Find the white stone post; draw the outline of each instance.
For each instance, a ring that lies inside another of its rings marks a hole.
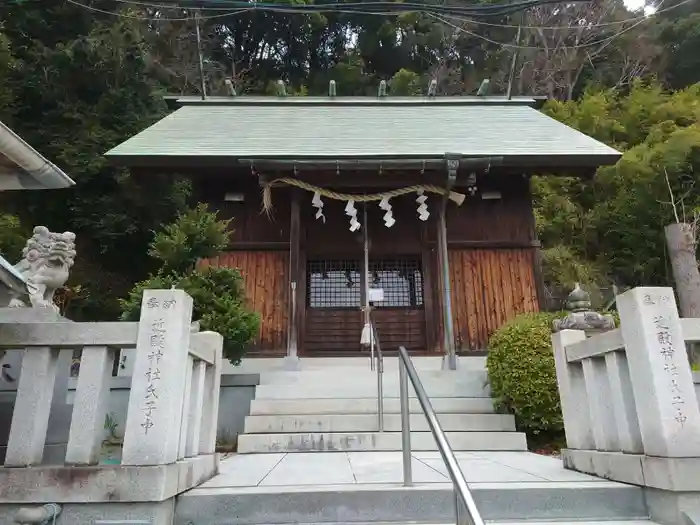
[[[620,451],[614,408],[612,402],[613,397],[605,359],[601,357],[593,358],[586,358],[581,361],[589,404],[590,418],[595,446],[596,450],[607,451]]]
[[[191,384],[189,417],[187,429],[186,457],[196,457],[199,453],[203,405],[207,363],[201,360],[194,362],[194,367]]]
[[[211,454],[215,453],[216,445],[216,437],[218,425],[218,420],[220,393],[220,385],[223,362],[222,352],[223,344],[223,338],[219,333],[213,332],[202,332],[197,335],[202,345],[210,348],[214,354],[214,365],[206,367],[205,378],[203,408],[201,416],[201,422],[199,454]]]
[[[665,287],[639,287],[617,296],[617,305],[620,315],[622,332],[637,410],[644,451],[647,456],[668,457],[700,457],[700,412],[695,394],[691,370],[685,348],[683,335],[673,290]]]
[[[569,363],[566,354],[566,346],[586,339],[585,331],[580,330],[562,330],[551,335],[562,411],[565,428],[567,447],[573,449],[594,449],[594,445],[588,397],[581,362]]]
[[[174,463],[178,458],[186,373],[191,330],[192,298],[182,290],[146,290],[142,299],[141,312],[125,432],[122,465],[154,465]]]
[[[57,371],[59,351],[48,347],[35,347],[25,350],[21,368],[21,372],[9,435],[4,466],[9,467],[23,467],[41,464],[45,445]]]
[[[610,399],[614,412],[614,425],[617,429],[618,443],[620,450],[627,453],[641,453],[643,449],[635,400],[630,378],[627,356],[624,349],[606,353],[605,359],[610,387]]]
[[[187,366],[184,384],[184,393],[182,397],[181,415],[180,439],[179,437],[178,458],[179,460],[184,459],[186,455],[186,447],[189,423],[190,418],[192,377],[193,375],[194,360],[192,356],[188,354],[187,359]]]
[[[98,463],[104,435],[104,428],[110,390],[114,352],[105,347],[85,347],[83,351],[78,378],[66,455],[66,463],[77,465],[90,465]]]

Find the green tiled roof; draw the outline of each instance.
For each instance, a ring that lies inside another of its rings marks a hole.
[[[435,160],[443,158],[447,152],[469,157],[502,157],[503,164],[521,166],[590,167],[617,162],[620,156],[619,152],[545,115],[533,107],[536,100],[463,97],[358,98],[268,97],[211,98],[205,101],[189,98],[178,100],[181,107],[157,123],[109,151],[106,155],[119,163],[134,165],[161,162],[210,158],[223,162],[262,160],[314,160],[359,159]]]

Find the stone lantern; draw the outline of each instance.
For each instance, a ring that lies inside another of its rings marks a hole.
[[[591,308],[590,294],[581,288],[578,282],[567,297],[566,302],[566,308],[570,313],[563,319],[558,319],[553,322],[553,327],[555,332],[567,329],[576,330],[583,330],[589,335],[614,329],[615,327],[615,321],[612,315],[604,315],[594,311]]]

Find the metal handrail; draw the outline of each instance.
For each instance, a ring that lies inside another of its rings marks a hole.
[[[378,431],[383,433],[384,427],[383,384],[384,362],[379,338],[377,332],[376,327],[371,319],[371,312],[370,315],[370,334],[372,353],[372,360],[373,366],[375,357],[377,364],[376,368],[377,374],[377,396],[378,404],[377,408],[378,424]]]
[[[436,443],[454,487],[455,499],[456,525],[485,525],[452,449],[441,426],[407,350],[402,345],[399,349],[399,374],[404,478],[404,485],[412,485],[410,429],[410,417],[408,391],[408,380],[410,380]]]

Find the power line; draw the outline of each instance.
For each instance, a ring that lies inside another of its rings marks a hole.
[[[525,46],[497,41],[453,24],[437,15],[430,13],[426,13],[431,17],[457,30],[498,46],[516,49],[537,50],[544,51],[547,49],[537,46]],[[585,48],[607,43],[638,26],[649,19],[645,18],[626,28],[622,29],[611,36],[594,41],[572,46],[561,46],[556,49],[560,50],[565,49],[569,50]]]
[[[194,16],[175,18],[152,17],[136,16],[123,13],[117,13],[105,10],[79,2],[75,0],[66,0],[67,2],[86,9],[104,14],[143,21],[186,21],[195,20]],[[200,19],[208,19],[221,18],[242,13],[242,12],[251,10],[251,8],[246,9],[240,9],[224,13],[204,17],[200,17]]]
[[[286,4],[232,0],[208,0],[208,3],[217,4],[226,8],[217,8],[192,4],[192,0],[183,0],[177,3],[158,3],[142,2],[138,0],[120,0],[126,3],[148,6],[163,9],[177,8],[184,9],[201,9],[216,10],[236,8],[249,9],[260,11],[272,11],[296,13],[311,12],[342,12],[364,14],[374,13],[379,14],[397,14],[407,12],[431,12],[444,15],[457,15],[477,17],[502,15],[538,6],[550,4],[559,4],[562,0],[524,0],[514,3],[503,3],[465,7],[430,4],[422,2],[398,2],[382,0],[367,2],[301,4],[290,3]],[[593,0],[571,0],[575,2],[589,2]],[[101,11],[105,11],[88,5],[86,7]]]
[[[408,12],[405,7],[423,6],[415,11],[428,15],[436,15],[430,12],[439,6],[429,4],[415,3],[408,4],[386,1],[334,4],[332,9],[327,9],[325,4],[316,4],[311,6],[275,4],[255,3],[252,8],[250,2],[242,2],[238,0],[209,0],[209,2],[228,5],[228,7],[212,7],[203,5],[196,8],[205,11],[227,11],[223,15],[204,16],[200,19],[218,18],[245,11],[252,11],[257,10],[293,14],[308,11],[324,13],[329,12],[364,15],[396,16]],[[618,25],[623,25],[631,22],[644,21],[655,15],[673,10],[694,1],[695,0],[683,0],[677,4],[664,9],[658,9],[651,15],[642,15],[625,19],[579,26],[575,25],[563,26],[522,26],[489,22],[472,17],[464,18],[454,15],[449,15],[452,19],[471,24],[513,29],[550,30],[571,30],[583,28],[588,29]],[[138,0],[114,0],[115,2],[159,9],[178,9],[187,10],[193,7],[184,6],[179,3],[168,4],[147,2]],[[131,18],[141,18],[136,16],[122,15],[93,7],[73,0],[68,0],[73,3],[98,12]],[[178,18],[143,17],[144,20],[169,20],[176,21],[193,20],[194,16]],[[377,6],[382,5],[393,6],[385,10],[370,11],[357,9],[369,5]],[[248,7],[235,11],[230,11],[232,5],[245,5]],[[515,45],[493,41],[491,43],[503,45],[507,47],[515,47]],[[524,3],[541,5],[536,0]],[[439,20],[448,25],[453,25],[443,20]],[[395,8],[400,4],[405,8]],[[459,28],[463,31],[469,33],[465,28]],[[514,6],[510,3],[509,8]],[[474,34],[479,37],[482,35]]]
[[[588,29],[618,25],[623,25],[630,22],[642,21],[650,19],[659,14],[671,11],[695,1],[696,0],[682,0],[681,2],[663,9],[657,9],[652,13],[624,19],[594,24],[590,24],[561,26],[533,26],[493,23],[480,20],[474,20],[462,18],[455,16],[451,17],[466,23],[472,23],[476,25],[480,25],[503,28],[537,30],[570,30],[583,28]],[[132,0],[117,0],[116,1],[128,2]],[[659,5],[663,4],[662,0]]]

